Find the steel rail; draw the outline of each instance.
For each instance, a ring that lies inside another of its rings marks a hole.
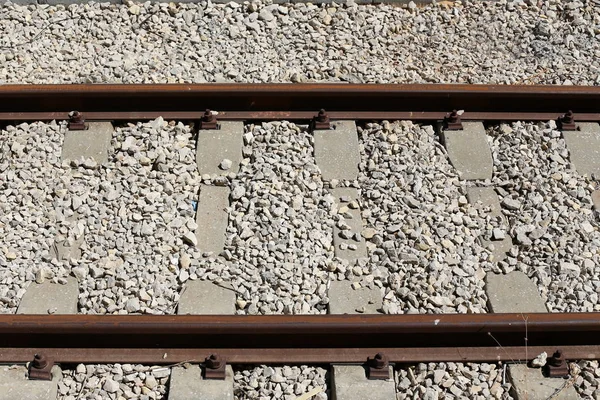
[[[203,359],[216,352],[234,363],[308,363],[363,362],[378,352],[384,352],[392,362],[473,361],[522,360],[532,358],[543,351],[551,354],[560,348],[568,359],[600,359],[600,313],[546,313],[542,314],[474,314],[386,315],[239,316],[211,316],[183,315],[179,316],[47,315],[0,315],[0,362],[22,362],[31,360],[34,354],[41,353],[57,362],[96,362],[100,363],[133,362],[166,364]]]
[[[515,121],[520,120],[552,120],[572,109],[578,121],[600,121],[600,86],[531,86],[436,84],[413,85],[284,84],[160,84],[153,85],[0,85],[0,120],[13,121],[66,119],[68,112],[75,110],[83,112],[88,120],[144,120],[162,116],[169,119],[199,119],[206,108],[217,111],[221,120],[275,120],[279,119],[302,120],[310,119],[321,108],[325,108],[332,119],[377,120],[385,119],[440,120],[453,109],[464,110],[463,120]]]

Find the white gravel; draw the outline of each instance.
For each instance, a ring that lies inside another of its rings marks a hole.
[[[508,392],[511,385],[503,382],[503,366],[499,364],[475,363],[452,363],[422,363],[406,368],[401,368],[396,372],[397,392],[397,400],[412,399],[432,400],[443,399],[466,398],[474,400],[499,399],[508,400],[512,399]]]
[[[515,239],[516,244],[507,259],[498,264],[504,273],[519,269],[531,277],[538,285],[541,294],[546,300],[546,305],[551,312],[583,312],[600,311],[598,298],[600,291],[599,266],[600,233],[597,215],[592,206],[591,194],[597,187],[596,183],[579,175],[571,168],[565,142],[553,121],[546,123],[517,123],[492,127],[488,130],[494,161],[494,175],[493,182],[499,189],[501,198],[514,204],[510,207],[502,207],[509,220],[509,232]]]
[[[467,201],[463,184],[449,162],[445,149],[440,144],[432,126],[418,126],[409,121],[369,124],[359,134],[363,148],[358,181],[362,196],[363,224],[375,234],[369,239],[370,263],[384,267],[387,277],[383,282],[387,288],[383,309],[387,313],[481,313],[486,311],[486,298],[483,289],[485,272],[496,268],[489,260],[490,252],[478,244],[478,238],[490,221],[488,216],[479,214]]]
[[[44,277],[54,279],[63,278],[69,274],[70,267],[61,263],[52,261],[51,249],[59,229],[56,224],[57,216],[53,206],[54,186],[64,170],[61,166],[60,157],[65,125],[35,123],[10,126],[0,131],[0,302],[0,313],[14,313],[29,282],[36,280],[36,272],[44,271]]]
[[[445,2],[427,6],[356,5],[350,0],[347,5],[266,5],[259,2],[219,4],[203,2],[196,4],[152,3],[116,5],[94,3],[64,6],[22,6],[6,3],[0,9],[0,81],[13,83],[206,82],[279,82],[334,81],[384,83],[442,82],[491,83],[600,84],[600,70],[596,62],[600,54],[600,16],[597,0],[549,1]]]
[[[313,138],[306,126],[300,127],[288,122],[273,122],[255,126],[249,125],[245,127],[244,142],[244,158],[239,173],[231,178],[232,200],[229,210],[229,221],[223,259],[211,257],[200,260],[196,273],[203,279],[231,281],[238,293],[237,307],[240,313],[257,314],[292,314],[325,313],[327,303],[327,284],[330,278],[329,268],[333,263],[332,230],[333,198],[324,187],[313,156]]]
[[[588,398],[596,400],[600,398],[600,366],[598,360],[591,361],[582,361],[578,363],[580,370],[574,380],[574,387],[582,398]]]
[[[278,399],[291,400],[310,392],[314,393],[313,400],[327,400],[327,382],[326,378],[327,370],[320,367],[298,366],[286,366],[280,367],[258,366],[253,368],[247,368],[234,371],[234,393],[237,400],[265,400]]]
[[[63,370],[63,378],[58,384],[58,400],[75,400],[79,399],[94,400],[117,399],[141,399],[154,400],[166,398],[167,384],[170,374],[170,368],[159,366],[150,366],[126,364],[85,365],[80,364],[71,370]]]
[[[79,160],[70,164],[59,160],[65,127],[54,124],[34,124],[8,128],[1,133],[3,146],[0,162],[0,171],[7,177],[0,182],[0,206],[3,212],[0,221],[0,234],[3,239],[0,261],[0,300],[3,312],[14,312],[28,283],[41,277],[61,282],[69,274],[75,275],[80,282],[79,310],[83,313],[174,313],[179,294],[180,257],[198,258],[202,256],[183,241],[184,234],[195,231],[193,202],[197,200],[200,179],[195,162],[195,141],[188,126],[168,124],[160,118],[152,122],[119,128],[114,133],[108,164],[101,166]],[[55,242],[66,240],[81,244],[81,257],[59,262],[50,251]]]

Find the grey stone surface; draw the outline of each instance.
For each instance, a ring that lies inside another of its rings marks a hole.
[[[228,217],[227,208],[229,204],[229,197],[230,189],[227,187],[221,187],[201,185],[200,192],[196,215],[196,223],[198,226],[195,233],[197,241],[197,247],[203,252],[212,252],[218,255],[224,248],[226,230],[228,222]]]
[[[454,167],[459,173],[462,179],[467,180],[483,180],[492,178],[493,161],[490,149],[487,141],[485,129],[481,122],[463,122],[463,130],[451,131],[442,131],[442,140],[447,150],[450,161]]]
[[[508,236],[503,239],[499,240],[488,240],[480,238],[482,246],[486,248],[491,248],[493,257],[492,261],[501,261],[505,259],[513,244],[512,237]]]
[[[235,306],[236,296],[234,291],[217,285],[208,281],[193,280],[195,281],[187,281],[180,298],[177,313],[180,314],[205,315],[230,315],[235,313]]]
[[[491,216],[498,217],[504,217],[502,213],[499,198],[496,192],[493,187],[467,187],[467,196],[468,200],[475,208],[479,210],[489,207],[490,211],[489,212]]]
[[[52,381],[29,380],[26,366],[0,366],[0,400],[48,400],[57,398],[57,383],[62,377],[62,373],[60,367],[54,366],[52,370]]]
[[[358,289],[354,289],[351,282],[347,281],[332,281],[328,290],[329,304],[329,314],[377,314],[382,306],[382,295],[379,289],[376,287],[372,289],[364,287],[359,287]]]
[[[328,181],[332,179],[345,180],[355,180],[358,176],[358,165],[360,161],[360,157],[357,128],[354,121],[336,121],[331,124],[335,129],[314,131],[314,151],[316,163],[321,171],[323,180]]]
[[[493,187],[467,187],[467,197],[469,202],[478,210],[487,209],[491,217],[501,217],[503,222],[507,222],[505,217],[502,213],[499,198]],[[512,238],[507,234],[506,238],[499,240],[489,240],[482,238],[479,239],[483,247],[489,248],[493,245],[492,255],[494,256],[493,261],[500,261],[505,259],[508,252],[511,248],[513,244]]]
[[[396,387],[393,379],[385,380],[367,380],[365,367],[352,365],[333,365],[331,370],[332,390],[332,400],[390,400],[396,398]],[[393,377],[393,369],[390,365],[390,376]]]
[[[572,384],[568,384],[567,380],[560,378],[547,378],[543,376],[541,369],[537,368],[530,368],[524,364],[508,364],[508,377],[513,386],[511,392],[516,400],[550,399],[557,400],[573,400],[581,398],[575,390]]]
[[[591,193],[591,198],[594,210],[599,211],[600,211],[600,190],[596,190]]]
[[[196,154],[196,160],[200,174],[220,175],[238,171],[242,156],[242,151],[244,127],[243,122],[239,121],[223,121],[219,123],[221,129],[213,130],[200,130],[198,134]],[[231,168],[224,170],[220,168],[220,164],[225,159],[231,160],[232,164]]]
[[[218,380],[203,380],[201,368],[197,365],[187,365],[172,368],[169,384],[169,400],[194,400],[198,399],[207,400],[233,400],[233,371],[230,365],[226,366],[226,379],[222,381]],[[233,290],[218,286],[211,282],[195,280],[187,282],[181,295],[177,311],[178,315],[190,314],[203,315],[230,315],[235,314],[235,304],[236,296]]]
[[[340,229],[340,222],[334,226],[333,239],[335,250],[335,255],[340,258],[352,262],[359,258],[367,256],[366,244],[361,235],[363,229],[362,218],[360,208],[351,208],[357,205],[360,198],[357,189],[353,188],[337,188],[332,190],[332,194],[335,198],[338,208],[339,213],[345,216],[343,222],[351,229]],[[351,238],[344,238],[343,236],[349,237]],[[341,201],[343,200],[351,200],[349,201]]]
[[[520,271],[514,271],[506,275],[499,275],[491,273],[486,274],[486,289],[490,311],[496,313],[542,313],[547,311],[544,301],[540,296],[536,284]],[[512,394],[517,400],[530,399],[578,399],[579,397],[572,386],[564,387],[566,381],[563,379],[547,378],[542,375],[541,368],[530,368],[524,364],[509,364],[508,369],[509,378],[512,383]]]
[[[17,314],[77,314],[77,308],[79,291],[77,279],[73,277],[67,277],[67,284],[60,284],[47,281],[40,284],[32,282],[23,296],[17,310]]]
[[[57,260],[62,261],[73,259],[77,259],[81,258],[81,246],[83,243],[83,235],[79,239],[71,243],[68,241],[55,241],[55,242],[51,249],[53,255]]]
[[[61,156],[62,160],[76,160],[82,158],[93,158],[99,165],[108,161],[108,151],[114,130],[112,123],[108,122],[90,122],[88,125],[89,129],[78,131],[67,131],[64,138],[63,147]]]
[[[495,313],[540,313],[548,312],[543,300],[540,296],[536,284],[532,281],[521,271],[514,271],[505,275],[490,273],[486,273],[486,291],[488,298],[488,303],[489,311]]]
[[[201,368],[197,365],[185,365],[187,366],[176,367],[172,368],[170,382],[168,400],[234,400],[233,389],[233,371],[231,366],[226,366],[226,380],[209,380],[203,379]]]
[[[597,123],[577,123],[578,131],[562,131],[569,153],[569,157],[571,162],[580,175],[586,175],[600,178],[600,125]]]

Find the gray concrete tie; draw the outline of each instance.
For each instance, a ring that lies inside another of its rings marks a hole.
[[[332,398],[338,400],[392,400],[396,398],[396,386],[393,373],[393,369],[390,365],[390,380],[368,380],[366,368],[362,365],[332,365],[331,371],[332,391]],[[370,289],[354,285],[348,281],[331,281],[328,293],[330,314],[354,314],[365,313],[370,314],[377,313],[381,307],[382,296],[378,288]]]
[[[330,181],[333,179],[342,180],[355,180],[358,176],[358,166],[360,162],[360,156],[357,127],[354,121],[337,121],[331,123],[333,129],[327,130],[314,130],[314,149],[315,161],[321,172],[323,180]]]
[[[493,161],[490,149],[487,140],[485,129],[481,122],[462,122],[463,130],[441,131],[442,141],[447,151],[451,163],[460,175],[461,179],[468,180],[483,180],[492,178],[493,166]]]
[[[88,129],[84,130],[68,130],[65,134],[61,156],[62,160],[75,160],[93,158],[99,164],[108,162],[108,151],[114,130],[112,123],[108,122],[87,122]]]
[[[591,177],[600,178],[600,125],[597,123],[576,123],[578,130],[574,131],[562,131],[569,153],[569,157],[572,164],[579,174]]]
[[[231,172],[237,173],[242,159],[242,151],[244,127],[243,122],[235,121],[224,121],[219,123],[221,129],[211,130],[200,130],[198,134],[196,154],[196,160],[200,174],[218,175],[227,174]],[[223,160],[231,160],[231,166],[227,169],[222,169],[222,164]]]
[[[172,368],[169,383],[169,400],[233,400],[233,371],[230,365],[226,365],[226,380],[210,380],[204,379],[200,365],[186,364],[185,365]],[[230,315],[235,313],[235,304],[236,296],[234,291],[207,281],[188,281],[183,290],[179,302],[177,313],[179,315],[189,314],[196,315]]]
[[[196,223],[198,226],[195,233],[197,243],[196,246],[203,252],[212,252],[216,255],[220,254],[224,249],[226,230],[228,222],[228,217],[227,208],[229,205],[229,200],[230,188],[224,187],[202,185],[200,191],[196,214]]]
[[[486,291],[488,298],[488,306],[491,312],[498,313],[534,313],[547,312],[545,304],[539,293],[536,285],[522,271],[514,271],[505,275],[499,275],[491,273],[486,274]],[[561,378],[545,378],[540,369],[531,368],[524,364],[508,364],[508,376],[512,384],[512,394],[517,400],[534,399],[546,399],[550,398],[563,400],[572,399],[580,398],[572,385],[565,385],[565,380]]]

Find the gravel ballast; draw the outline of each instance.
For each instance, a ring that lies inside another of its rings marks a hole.
[[[117,399],[144,399],[153,400],[166,398],[167,383],[170,375],[170,367],[156,366],[151,367],[142,365],[122,364],[89,365],[80,364],[71,370],[63,370],[63,378],[58,384],[58,400],[74,400],[81,399],[94,400]]]
[[[482,363],[452,363],[422,363],[406,368],[400,368],[397,372],[396,380],[397,384],[397,400],[414,399],[435,400],[449,398],[466,398],[475,400],[496,399],[510,400],[514,398],[508,393],[510,386],[504,379],[505,373],[502,365]]]
[[[313,137],[305,125],[301,127],[287,122],[273,122],[260,125],[247,125],[244,134],[244,159],[238,175],[233,174],[230,182],[231,190],[231,204],[229,208],[229,221],[223,257],[208,257],[200,260],[197,274],[203,279],[231,281],[238,294],[237,312],[251,314],[293,314],[324,313],[327,305],[327,283],[339,264],[333,261],[332,233],[335,211],[333,207],[333,198],[323,184],[313,156]],[[216,183],[209,177],[204,177],[204,183]]]
[[[487,132],[494,159],[494,183],[504,204],[511,205],[502,209],[509,222],[509,231],[516,244],[506,260],[499,263],[500,268],[506,273],[516,269],[521,270],[536,282],[549,310],[553,312],[585,312],[600,311],[598,296],[600,291],[599,264],[600,235],[598,220],[590,195],[598,185],[588,177],[582,177],[571,167],[565,142],[553,121],[536,123],[516,123],[491,127]]]
[[[486,313],[486,301],[483,278],[487,270],[494,270],[494,264],[490,262],[490,252],[478,244],[478,239],[490,221],[490,217],[479,213],[467,201],[463,184],[449,162],[447,154],[437,138],[433,127],[416,125],[408,121],[368,125],[359,133],[362,145],[359,182],[362,197],[363,221],[370,250],[370,264],[379,266],[386,290],[383,311],[390,314],[405,313]]]
[[[200,2],[196,4],[152,3],[117,5],[93,3],[63,6],[23,6],[7,3],[0,8],[3,23],[0,29],[0,81],[7,83],[64,83],[253,82],[289,82],[328,81],[382,83],[449,83],[600,84],[600,71],[596,61],[600,55],[600,16],[597,2],[591,0],[528,2],[460,2],[418,7],[413,3],[401,7],[388,5],[327,4],[266,5],[259,2],[218,4]]]
[[[317,400],[327,400],[327,377],[326,379],[327,370],[321,367],[299,366],[286,366],[280,367],[258,366],[252,369],[247,368],[234,371],[234,393],[237,400],[249,400],[294,399],[310,392],[315,394],[310,399]]]

